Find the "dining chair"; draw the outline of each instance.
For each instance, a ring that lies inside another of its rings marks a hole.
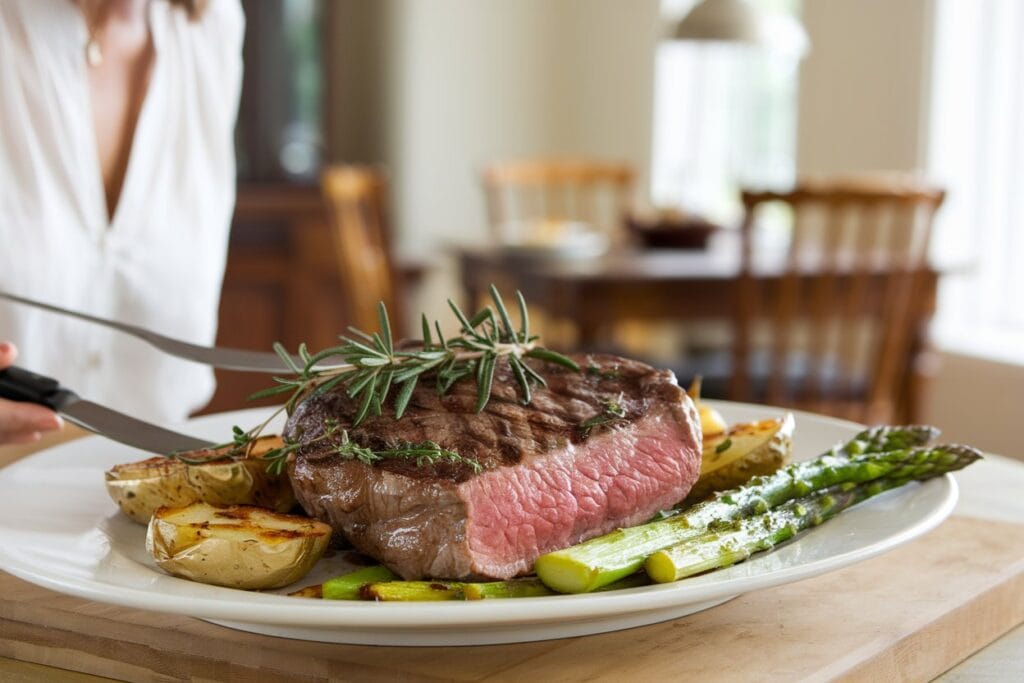
[[[355,165],[329,165],[321,172],[321,189],[325,201],[329,226],[336,255],[343,299],[341,305],[347,313],[348,324],[368,332],[379,329],[377,303],[384,301],[397,336],[403,318],[387,220],[387,183],[385,175],[377,168]]]
[[[600,230],[613,237],[620,233],[630,206],[636,173],[630,164],[588,160],[553,160],[536,159],[495,163],[487,166],[482,173],[488,219],[492,236],[498,244],[517,238],[514,227],[532,223],[580,221]]]
[[[787,192],[742,191],[744,218],[741,229],[741,271],[737,292],[730,398],[799,407],[866,422],[912,419],[917,410],[924,381],[924,340],[933,304],[921,293],[933,290],[924,279],[935,275],[928,265],[928,248],[935,214],[945,198],[944,190],[904,176],[877,175],[826,180],[804,180]],[[772,203],[787,206],[793,218],[781,265],[768,275],[764,269],[767,249],[757,219]]]

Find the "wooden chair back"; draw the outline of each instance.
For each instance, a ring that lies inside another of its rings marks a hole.
[[[906,394],[915,388],[908,382],[931,309],[921,296],[931,272],[927,260],[934,215],[944,201],[944,191],[907,178],[880,177],[801,182],[789,192],[741,192],[745,213],[742,229],[742,271],[738,297],[731,395],[736,399],[794,406],[868,422],[904,419],[916,399]],[[761,209],[774,201],[788,205],[792,214],[792,227],[780,275],[777,263],[770,277],[759,265],[761,244],[754,224]]]
[[[582,221],[611,235],[619,231],[629,210],[636,174],[629,164],[582,160],[525,160],[492,164],[485,168],[482,175],[489,224],[495,241],[502,242],[515,237],[509,233],[510,226],[520,223],[543,221]]]
[[[348,324],[370,333],[379,328],[377,309],[378,301],[385,302],[393,326],[400,327],[402,316],[400,298],[397,294],[397,280],[392,255],[387,215],[387,180],[380,170],[371,167],[352,165],[331,165],[321,172],[321,186],[336,255],[344,300],[342,305],[347,313]]]

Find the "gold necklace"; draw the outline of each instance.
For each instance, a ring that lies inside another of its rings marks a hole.
[[[103,62],[103,56],[101,46],[100,44],[94,35],[90,35],[90,37],[86,44],[85,51],[87,64],[91,67],[99,67]]]
[[[102,48],[97,35],[97,30],[86,21],[86,26],[88,34],[88,39],[85,46],[85,56],[87,64],[91,67],[99,67],[103,62],[103,55]]]

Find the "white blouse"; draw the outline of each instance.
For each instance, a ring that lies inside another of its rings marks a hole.
[[[244,20],[238,0],[213,0],[198,22],[163,0],[150,3],[149,20],[156,55],[146,96],[137,122],[122,190],[112,220],[108,218],[88,90],[85,57],[87,30],[81,12],[68,0],[5,0],[0,3],[0,290],[141,326],[196,343],[213,344],[235,186],[233,132],[241,82],[241,50]],[[82,396],[151,421],[179,421],[208,402],[215,385],[210,368],[170,357],[127,335],[0,300],[0,339],[18,344],[20,366],[55,377]]]

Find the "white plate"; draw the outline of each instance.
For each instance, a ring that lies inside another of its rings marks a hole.
[[[355,603],[313,600],[209,586],[174,578],[157,569],[144,550],[145,529],[125,519],[104,492],[103,471],[112,465],[139,458],[138,452],[94,436],[44,451],[0,470],[0,569],[52,590],[106,603],[186,615],[253,632],[327,642],[399,645],[466,645],[532,641],[605,632],[672,619],[722,603],[742,593],[807,578],[875,556],[934,528],[952,511],[958,490],[951,476],[889,492],[848,511],[793,542],[732,567],[675,583],[592,595],[450,603]],[[858,431],[857,425],[819,416],[797,413],[795,443],[797,459],[809,459]],[[191,422],[185,429],[199,436],[224,439],[233,424],[254,425],[265,412],[259,409],[204,417]],[[729,421],[761,419],[781,413],[780,409],[716,402]],[[345,569],[344,553],[321,562],[308,578],[290,588],[313,584]]]
[[[576,221],[513,221],[504,226],[503,231],[508,237],[499,247],[506,258],[529,260],[581,260],[598,258],[607,252],[610,245],[608,236],[587,223]]]

